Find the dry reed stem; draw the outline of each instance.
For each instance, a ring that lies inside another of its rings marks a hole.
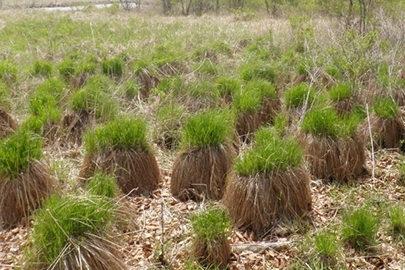
[[[231,169],[232,163],[236,155],[234,146],[229,142],[228,142],[218,147],[211,147],[196,149],[190,149],[183,152],[176,158],[173,165],[170,190],[174,196],[178,197],[182,200],[192,199],[197,200],[201,197],[205,196],[210,199],[218,200],[222,198],[225,188],[225,181],[228,174]]]
[[[316,177],[327,181],[331,180],[335,180],[341,183],[346,182],[349,180],[354,180],[361,175],[364,170],[363,167],[365,163],[365,152],[363,143],[356,134],[352,138],[335,140],[325,137],[321,137],[310,134],[299,134],[299,140],[304,148],[305,156],[310,168],[310,172]]]
[[[99,170],[108,174],[113,174],[117,182],[123,193],[133,196],[140,195],[147,195],[156,189],[157,189],[160,181],[160,172],[154,153],[138,152],[131,150],[107,150],[101,153],[96,153],[92,156],[85,156],[79,176],[79,180],[84,181],[92,176],[94,172]]]
[[[308,217],[311,205],[310,177],[304,166],[297,168],[291,168],[284,171],[278,171],[267,174],[260,174],[253,176],[240,176],[232,173],[229,178],[223,200],[224,204],[227,208],[231,217],[234,221],[235,226],[240,229],[251,231],[258,237],[263,236],[278,224],[282,223],[289,220],[297,220]]]
[[[27,217],[34,210],[40,207],[43,199],[51,195],[56,187],[56,181],[42,162],[38,161],[33,161],[25,172],[19,175],[14,179],[10,179],[7,177],[1,176],[0,181],[0,205],[1,225],[5,228],[11,228],[17,225],[22,219]]]

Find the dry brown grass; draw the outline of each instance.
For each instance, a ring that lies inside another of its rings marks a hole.
[[[228,239],[224,239],[220,242],[208,243],[208,245],[205,241],[197,240],[199,239],[194,239],[192,246],[191,256],[196,260],[203,266],[208,267],[217,267],[220,269],[225,269],[228,264],[231,254],[231,247]]]
[[[223,201],[229,212],[230,216],[234,221],[235,226],[242,230],[252,231],[259,238],[267,234],[277,225],[291,219],[296,220],[308,217],[311,205],[310,176],[304,167],[294,168],[283,171],[276,171],[269,174],[261,174],[247,177],[234,174],[230,175],[224,196]]]
[[[4,107],[0,106],[0,138],[3,138],[9,135],[17,130],[18,126],[16,120],[8,113]]]
[[[236,155],[234,146],[229,142],[228,142],[218,147],[210,147],[198,149],[189,149],[182,152],[175,160],[173,165],[171,183],[170,189],[173,195],[183,200],[191,199],[198,200],[204,197],[216,200],[221,199],[224,193],[225,187],[225,181],[232,165],[233,160]]]
[[[62,141],[63,146],[67,146],[69,147],[74,145],[78,145],[78,146],[82,145],[82,139],[83,133],[85,128],[94,125],[94,119],[92,119],[92,116],[85,112],[78,113],[73,111],[66,113],[63,117],[61,121],[61,125],[62,133],[61,135],[63,139]]]
[[[138,152],[131,150],[107,150],[101,153],[96,153],[92,156],[85,156],[79,175],[79,181],[84,181],[93,175],[95,171],[101,170],[103,172],[114,175],[118,185],[121,189],[123,193],[133,196],[140,195],[147,195],[156,189],[157,189],[160,181],[160,172],[154,153]]]
[[[102,237],[88,233],[85,238],[76,239],[72,238],[66,246],[62,254],[58,257],[58,261],[56,261],[51,265],[44,265],[43,263],[29,262],[22,268],[27,270],[36,269],[34,270],[47,269],[61,270],[70,269],[87,269],[110,270],[122,270],[127,268],[122,260],[122,256],[117,245],[111,241],[107,240],[108,237]]]
[[[341,138],[336,140],[331,139],[326,137],[322,137],[310,134],[299,134],[299,140],[303,146],[306,158],[306,160],[310,167],[310,171],[316,178],[320,178],[327,181],[331,180],[335,180],[341,183],[356,179],[364,172],[365,158],[365,151],[363,142],[355,135],[350,138],[346,139]]]
[[[236,121],[236,130],[239,136],[241,141],[247,143],[251,141],[252,136],[256,130],[260,127],[261,119],[261,115],[260,113],[256,111],[251,111],[253,112],[248,112],[239,114]]]
[[[43,163],[38,161],[33,161],[25,172],[19,175],[14,179],[9,179],[2,177],[0,179],[0,205],[1,225],[5,228],[11,228],[17,225],[23,218],[27,218],[30,213],[41,206],[42,200],[50,195],[54,190],[56,186],[56,182],[54,178]]]
[[[373,137],[372,142],[375,149],[382,148],[396,148],[400,146],[400,141],[405,138],[405,126],[403,121],[400,116],[391,119],[387,119],[379,117],[373,113],[370,116],[370,122],[366,119],[358,126],[358,131],[362,140],[365,145],[371,146],[370,135],[370,129]]]
[[[281,104],[279,100],[278,99],[270,98],[265,98],[262,102],[262,104],[260,112],[260,122],[263,124],[273,124],[274,119],[276,115],[280,110],[281,108]]]

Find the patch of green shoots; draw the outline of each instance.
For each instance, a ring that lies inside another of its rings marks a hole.
[[[213,110],[209,111],[203,112],[188,118],[183,128],[182,144],[184,148],[193,148],[195,147],[200,148],[204,148],[213,146],[215,147],[220,145],[224,143],[226,139],[230,137],[232,128],[234,125],[233,120],[233,116],[229,110]]]
[[[113,220],[114,206],[112,202],[105,197],[88,194],[81,195],[69,195],[65,197],[58,195],[54,195],[44,201],[43,208],[36,212],[31,238],[32,248],[37,251],[39,260],[51,265],[62,255],[65,250],[71,243],[71,239],[76,239],[78,240],[86,238],[88,234],[103,234],[107,227]]]
[[[331,259],[335,259],[337,256],[339,250],[339,246],[337,243],[338,241],[336,235],[328,231],[327,231],[316,234],[315,239],[315,252],[325,259],[326,260]]]
[[[76,70],[75,64],[73,60],[69,58],[67,58],[65,59],[57,65],[57,68],[59,71],[60,76],[66,81],[68,81],[72,78],[75,73],[75,68]]]
[[[307,112],[304,119],[302,123],[301,130],[304,132],[323,137],[328,137],[332,139],[337,139],[340,134],[340,128],[339,124],[340,120],[336,112],[331,108],[313,108]]]
[[[310,105],[314,101],[315,93],[314,89],[310,87],[311,86],[307,83],[300,83],[295,86],[291,88],[288,89],[285,93],[285,102],[288,108],[295,108],[300,107],[306,104]]]
[[[249,81],[255,79],[261,79],[266,80],[273,83],[276,77],[276,72],[274,67],[270,64],[263,61],[257,61],[257,58],[254,62],[253,60],[242,65],[240,69],[240,75],[243,81]]]
[[[72,110],[79,112],[83,112],[93,114],[98,118],[104,120],[112,119],[115,115],[117,109],[117,105],[111,97],[111,93],[109,93],[109,89],[111,82],[108,78],[102,75],[96,75],[91,77],[88,83],[83,87],[72,93],[69,100]]]
[[[0,79],[4,82],[8,84],[10,84],[16,82],[17,78],[17,70],[16,66],[12,63],[8,61],[0,61]]]
[[[0,174],[6,178],[11,180],[26,170],[32,161],[41,159],[42,155],[42,151],[43,141],[40,137],[28,131],[20,130],[0,142]]]
[[[112,175],[108,175],[104,173],[98,172],[96,172],[91,178],[87,180],[85,185],[90,194],[98,196],[104,196],[109,198],[113,198],[118,192],[119,188],[118,190],[117,184],[113,176]]]
[[[84,139],[85,147],[87,154],[91,155],[96,152],[101,152],[110,149],[133,150],[141,152],[149,152],[150,150],[147,139],[147,129],[146,122],[140,118],[133,119],[131,118],[118,118],[102,126],[90,131],[86,132]]]
[[[234,165],[235,171],[241,175],[246,176],[255,175],[261,173],[270,173],[274,171],[284,171],[288,169],[300,166],[303,161],[303,150],[296,140],[292,138],[282,138],[275,129],[267,127],[266,128],[262,127],[256,133],[254,137],[254,143],[251,149],[247,150],[244,154],[237,159]]]
[[[389,216],[391,224],[394,234],[405,236],[405,216],[404,209],[401,205],[397,205],[389,208]]]
[[[377,116],[381,118],[387,119],[391,119],[395,118],[398,114],[399,108],[398,104],[393,100],[389,98],[378,98],[373,105],[374,111]]]
[[[226,211],[218,206],[213,205],[209,205],[205,211],[190,216],[190,220],[192,225],[193,231],[199,240],[203,242],[212,244],[213,243],[222,241],[226,240],[232,231],[232,224],[231,220]]]
[[[329,90],[329,95],[330,99],[337,102],[342,100],[349,99],[352,95],[350,85],[346,83],[339,83],[335,85]]]
[[[261,108],[261,101],[262,101],[260,93],[259,93],[253,89],[246,88],[242,88],[241,91],[236,92],[233,99],[232,106],[236,113],[241,113],[256,112],[260,110]]]
[[[245,87],[244,85],[244,90],[248,92],[254,93],[254,92],[258,94],[261,99],[262,100],[266,98],[276,98],[276,89],[275,85],[265,80],[261,79],[255,79],[257,80],[252,80],[246,83]]]
[[[284,134],[288,126],[289,118],[288,120],[288,115],[283,113],[279,113],[275,116],[274,123],[274,127],[277,132],[281,135]]]
[[[102,72],[107,75],[112,76],[121,77],[123,73],[123,69],[124,65],[123,60],[119,57],[114,57],[116,58],[106,59],[105,59],[101,62]]]
[[[135,81],[129,80],[123,84],[123,91],[127,99],[131,100],[138,96],[140,91],[140,87]]]
[[[217,66],[213,62],[208,59],[205,59],[201,62],[199,62],[195,63],[194,68],[195,72],[200,75],[216,76],[218,74],[218,70]]]
[[[34,62],[33,69],[33,75],[38,75],[46,77],[50,77],[52,73],[53,66],[52,62],[45,60],[37,60]]]
[[[220,97],[232,96],[241,89],[242,83],[242,82],[235,78],[223,76],[216,78],[214,84],[215,84],[215,88],[217,91]]]
[[[376,212],[372,210],[366,206],[357,210],[351,211],[345,214],[343,218],[343,222],[342,237],[345,242],[349,243],[353,247],[362,249],[367,248],[374,244],[376,241],[376,236],[378,231],[379,225],[379,218],[373,214]]]

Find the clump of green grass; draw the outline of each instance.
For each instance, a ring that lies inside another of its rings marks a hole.
[[[233,118],[229,110],[224,110],[220,111],[216,110],[211,110],[193,116],[188,119],[187,120],[183,129],[182,144],[184,148],[195,148],[193,147],[203,148],[213,146],[218,146],[225,142],[228,137],[230,136],[233,125]]]
[[[138,85],[135,81],[127,80],[123,85],[123,93],[124,93],[126,98],[130,100],[131,100],[138,96],[140,92],[140,88],[139,83]]]
[[[36,60],[34,63],[33,67],[33,71],[32,71],[34,75],[38,75],[42,76],[49,77],[51,76],[53,67],[52,62],[45,60]]]
[[[218,69],[216,65],[212,61],[205,59],[201,62],[197,62],[194,66],[195,72],[199,74],[200,75],[216,76],[218,73]]]
[[[105,59],[101,62],[102,72],[107,75],[112,76],[121,77],[123,73],[123,70],[124,64],[121,58],[119,57],[114,57],[116,58],[106,59]]]
[[[405,162],[403,162],[399,165],[398,170],[399,174],[399,178],[397,179],[397,183],[402,186],[405,186]]]
[[[329,96],[331,100],[335,101],[339,101],[350,98],[352,94],[351,89],[349,84],[345,83],[339,83],[335,85],[329,90]]]
[[[288,120],[289,122],[288,115],[283,113],[278,113],[275,117],[274,121],[274,125],[273,125],[276,131],[281,135],[283,135],[285,132],[288,126]]]
[[[339,249],[339,245],[337,244],[337,240],[336,235],[328,231],[324,231],[326,232],[322,232],[315,235],[315,251],[321,258],[321,265],[329,266],[333,266],[336,262],[336,258],[338,254]]]
[[[376,213],[366,206],[357,210],[346,213],[343,218],[343,222],[342,237],[345,242],[349,243],[353,247],[362,249],[367,248],[374,244],[376,241],[376,236],[378,231],[379,225],[379,218],[373,214]]]
[[[243,176],[255,175],[261,173],[269,173],[277,170],[284,171],[289,168],[299,167],[303,161],[303,150],[296,140],[292,138],[281,138],[277,131],[271,128],[260,128],[256,133],[254,137],[254,143],[253,147],[244,153],[244,155],[237,159],[234,165],[234,170]]]
[[[255,79],[257,80],[252,80],[246,83],[245,87],[244,85],[244,90],[249,92],[252,93],[257,93],[262,101],[265,98],[276,98],[276,89],[275,85],[265,80],[261,79]]]
[[[88,154],[91,155],[96,152],[101,152],[108,149],[135,150],[141,152],[149,152],[150,150],[147,139],[147,129],[146,122],[139,118],[134,119],[130,118],[116,119],[92,131],[87,132],[84,137],[85,147]]]
[[[57,65],[57,68],[59,71],[60,76],[66,81],[68,81],[72,78],[75,73],[75,69],[76,69],[74,60],[69,58],[66,58]]]
[[[295,86],[291,88],[288,89],[285,93],[285,102],[288,108],[295,108],[303,106],[304,104],[308,104],[309,105],[314,101],[315,93],[314,89],[310,87],[311,86],[307,83],[300,83]]]
[[[393,100],[389,98],[378,98],[373,105],[374,111],[377,116],[386,119],[391,119],[395,118],[398,114],[399,108],[398,104]]]
[[[394,234],[405,236],[405,215],[404,210],[402,206],[396,205],[398,206],[393,206],[389,208],[389,216]]]
[[[2,106],[8,110],[10,109],[11,101],[10,102],[11,93],[10,89],[6,84],[1,81],[0,82],[0,106]]]
[[[206,243],[211,243],[217,241],[221,241],[226,240],[232,231],[232,224],[231,220],[225,210],[217,206],[210,206],[204,211],[190,216],[190,220],[192,225],[193,231],[196,235],[199,240]]]
[[[170,102],[177,98],[179,98],[187,94],[187,87],[183,79],[179,76],[175,76],[171,77],[162,79],[158,85],[155,89],[153,89],[154,93],[160,96],[161,98],[166,100]]]
[[[90,234],[104,234],[104,232],[113,221],[113,214],[114,206],[112,202],[106,199],[106,197],[87,194],[81,195],[71,195],[64,197],[55,194],[45,201],[42,209],[37,212],[34,221],[34,225],[31,237],[32,248],[36,251],[40,262],[45,262],[48,266],[56,263],[60,256],[64,256],[64,251],[70,249],[73,244],[72,239],[80,240],[85,239]]]
[[[86,189],[88,190],[90,194],[98,196],[104,196],[110,198],[112,198],[117,194],[118,190],[117,184],[115,180],[114,176],[99,172],[96,172],[92,177],[85,182]]]
[[[234,92],[235,93],[241,89],[242,84],[238,79],[230,77],[224,76],[222,76],[215,79],[215,88],[217,91],[220,97],[234,96]]]
[[[251,61],[246,63],[241,66],[240,71],[240,75],[243,81],[249,81],[255,79],[262,79],[270,82],[274,82],[276,77],[276,73],[275,69],[271,64],[261,61]]]
[[[317,136],[323,137],[327,137],[334,140],[340,138],[347,138],[351,136],[355,133],[357,127],[361,120],[360,116],[358,114],[354,114],[347,117],[340,118],[334,109],[326,107],[327,108],[315,107],[308,111],[303,121],[301,128],[302,132],[310,133]]]
[[[39,160],[42,156],[42,147],[43,143],[42,139],[31,132],[23,130],[15,133],[0,142],[0,174],[7,179],[12,179],[16,177],[27,169],[30,163],[34,160]]]
[[[72,110],[78,112],[82,112],[95,115],[96,118],[104,120],[112,119],[115,115],[117,109],[117,105],[111,97],[111,93],[109,93],[109,88],[111,83],[109,79],[102,75],[96,75],[91,77],[87,84],[83,87],[72,93],[69,100]]]
[[[328,137],[334,139],[338,138],[340,133],[340,128],[338,124],[341,121],[335,111],[331,108],[324,108],[322,109],[318,108],[314,108],[307,112],[302,124],[301,129],[304,132],[310,133],[319,136]]]
[[[260,110],[261,108],[261,98],[260,93],[257,92],[252,89],[246,88],[235,93],[232,104],[232,107],[236,113],[243,113],[256,112]]]
[[[16,66],[12,63],[8,61],[1,61],[0,64],[0,79],[4,82],[8,84],[10,84],[16,82],[17,78],[17,70]]]

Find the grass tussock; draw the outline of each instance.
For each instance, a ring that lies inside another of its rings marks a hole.
[[[156,159],[147,141],[146,132],[146,123],[140,119],[124,119],[119,121],[115,120],[93,131],[89,131],[85,136],[85,142],[86,154],[78,177],[85,180],[93,175],[96,170],[100,170],[105,173],[114,175],[118,185],[125,194],[130,194],[134,195],[147,194],[156,189],[160,180],[160,173]]]
[[[18,126],[17,122],[12,115],[9,114],[7,109],[4,107],[0,105],[0,138],[4,138],[12,134],[17,130]]]
[[[228,238],[232,230],[232,224],[230,219],[225,210],[217,206],[210,205],[206,210],[200,213],[192,215],[190,219],[195,236],[192,243],[191,256],[203,266],[223,268],[227,266],[231,253],[231,247]]]
[[[274,131],[270,129],[260,129],[256,135],[254,146],[235,161],[234,172],[230,175],[224,196],[223,202],[228,209],[229,213],[237,227],[244,230],[251,230],[256,236],[260,237],[266,234],[280,222],[285,222],[289,220],[299,220],[308,216],[311,205],[310,176],[302,165],[303,160],[302,151],[298,143],[291,139],[283,139]]]
[[[91,269],[125,269],[119,254],[118,248],[107,235],[114,218],[114,204],[104,197],[87,194],[81,195],[71,195],[64,197],[58,195],[54,195],[45,202],[43,208],[37,212],[34,221],[34,225],[28,250],[26,254],[27,269],[41,269],[45,268],[62,269],[76,269],[86,265]]]

